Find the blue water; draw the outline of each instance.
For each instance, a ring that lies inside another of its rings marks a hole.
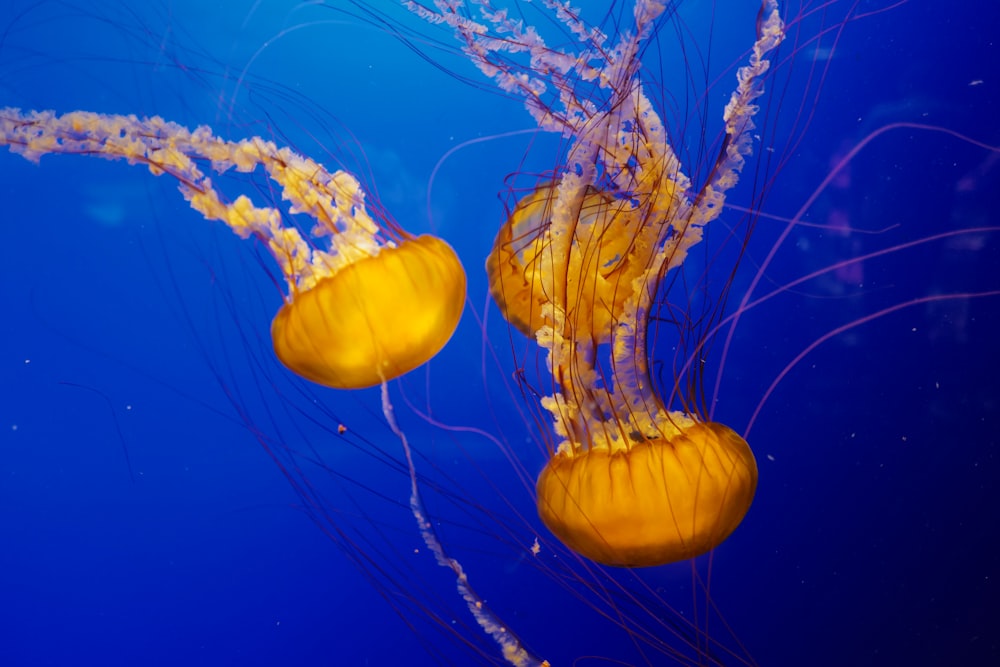
[[[377,665],[502,664],[497,648],[474,626],[447,570],[435,566],[411,519],[399,445],[382,421],[377,391],[335,392],[297,381],[273,360],[267,331],[281,298],[267,254],[187,209],[174,184],[137,167],[78,157],[49,156],[36,165],[2,152],[3,236],[0,258],[0,665]],[[470,300],[456,336],[439,358],[391,387],[398,414],[416,449],[425,498],[445,547],[462,561],[476,589],[533,651],[556,665],[677,664],[621,630],[609,608],[622,611],[625,627],[647,631],[654,646],[682,646],[674,613],[705,618],[704,599],[692,610],[691,565],[680,564],[634,574],[576,562],[546,534],[505,451],[533,477],[542,466],[537,425],[523,420],[534,399],[515,389],[513,351],[529,378],[545,367],[523,339],[511,337],[487,302],[482,262],[504,213],[504,178],[512,172],[537,173],[557,165],[559,141],[526,133],[474,144],[438,160],[465,141],[533,128],[529,116],[454,52],[450,36],[408,18],[387,0],[368,4],[404,27],[398,35],[346,1],[308,7],[285,3],[118,2],[66,3],[8,0],[0,10],[0,106],[160,115],[186,125],[210,124],[226,138],[265,135],[328,164],[356,171],[403,228],[442,234],[466,261]],[[1000,657],[999,559],[1000,297],[954,297],[901,308],[821,342],[775,386],[748,434],[761,470],[757,499],[742,526],[712,557],[711,597],[731,630],[713,613],[706,631],[734,653],[713,652],[726,665],[984,665]],[[765,106],[774,123],[761,128],[769,164],[753,161],[730,203],[753,207],[752,193],[767,189],[762,218],[732,287],[732,309],[785,226],[771,217],[792,217],[842,156],[871,132],[897,121],[929,124],[1000,146],[995,14],[915,0],[846,25],[834,50],[831,32],[814,48],[785,46]],[[850,225],[850,233],[799,226],[777,250],[757,294],[833,263],[952,230],[986,227],[1000,223],[1000,155],[940,131],[893,129],[869,144],[804,213],[806,223]],[[1000,289],[1000,237],[982,230],[929,242],[822,275],[748,313],[739,326],[724,369],[714,416],[743,432],[772,382],[798,353],[836,328],[918,298]],[[686,155],[698,157],[702,138],[688,91],[709,92],[706,142],[714,139],[734,75],[753,39],[754,2],[681,2],[679,23],[668,23],[645,61],[672,105]],[[271,198],[262,177],[218,179],[226,194]],[[846,16],[852,4],[836,1],[802,25],[804,38]],[[419,415],[430,411],[438,423],[484,430],[502,441],[434,426]],[[705,362],[708,391],[715,389],[720,345]],[[668,360],[673,342],[665,332],[655,352]],[[684,53],[675,46],[676,25],[686,25]],[[888,3],[861,3],[858,13],[884,9]],[[719,222],[736,224],[742,214],[732,209]]]

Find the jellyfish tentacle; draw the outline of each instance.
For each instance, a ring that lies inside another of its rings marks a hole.
[[[491,609],[472,586],[460,562],[448,555],[427,515],[420,492],[416,469],[408,439],[395,417],[394,407],[391,402],[387,382],[382,382],[381,387],[381,399],[383,414],[391,430],[400,442],[403,448],[410,480],[410,508],[424,543],[433,554],[438,565],[450,569],[455,575],[457,588],[472,615],[483,630],[499,645],[506,660],[515,667],[549,667],[548,661],[539,658],[530,652],[523,643]]]

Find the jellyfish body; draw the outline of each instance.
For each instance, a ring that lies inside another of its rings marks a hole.
[[[169,174],[178,180],[183,197],[208,219],[224,221],[237,235],[262,241],[278,264],[289,289],[271,327],[275,354],[289,369],[314,382],[336,388],[359,388],[377,385],[422,365],[441,350],[456,328],[464,306],[466,281],[463,266],[448,244],[434,236],[411,237],[389,221],[380,227],[368,212],[360,183],[347,171],[330,172],[312,160],[257,137],[233,143],[214,136],[207,126],[192,130],[160,119],[78,112],[64,114],[1,109],[0,114],[0,143],[34,162],[47,153],[82,154],[146,165],[154,175]],[[279,186],[292,214],[307,214],[317,223],[307,235],[284,221],[277,207],[257,207],[243,194],[231,202],[224,202],[199,164],[206,164],[218,174],[230,169],[248,173],[261,166]]]
[[[633,12],[635,30],[615,34],[616,43],[569,11],[558,17],[584,45],[573,53],[548,46],[535,30],[480,1],[482,22],[473,21],[471,9],[459,13],[454,2],[438,0],[436,12],[408,3],[424,19],[452,27],[467,56],[505,91],[522,98],[541,129],[559,133],[570,140],[565,160],[553,177],[520,199],[498,234],[487,264],[491,292],[507,322],[536,341],[545,354],[552,392],[540,402],[552,417],[558,441],[536,484],[539,518],[566,546],[595,561],[615,566],[652,566],[695,557],[719,545],[736,528],[748,510],[756,488],[757,470],[751,449],[738,434],[694,411],[670,411],[655,393],[648,369],[646,334],[655,297],[666,274],[682,265],[690,248],[701,240],[704,227],[720,215],[726,192],[735,184],[750,149],[756,98],[763,94],[762,79],[769,68],[768,54],[783,40],[784,28],[774,0],[765,0],[749,64],[738,71],[738,84],[724,112],[725,136],[719,156],[704,184],[694,186],[667,140],[666,129],[639,79],[641,45],[653,33],[666,5],[648,0],[637,0]]]

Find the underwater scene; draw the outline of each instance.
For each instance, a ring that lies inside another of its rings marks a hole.
[[[0,252],[0,666],[271,665],[759,666],[984,665],[1000,661],[1000,457],[1000,97],[995,8],[914,0],[233,0],[7,0],[0,9],[0,166],[5,240]]]

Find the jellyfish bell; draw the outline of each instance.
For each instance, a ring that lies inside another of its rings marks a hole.
[[[455,331],[465,303],[465,274],[461,262],[449,245],[438,237],[423,235],[381,250],[378,254],[353,263],[291,298],[277,313],[270,328],[276,355],[285,366],[302,377],[332,388],[351,389],[370,387],[402,375],[424,364],[441,350]]]
[[[672,436],[645,440],[618,451],[590,448],[579,454],[561,452],[552,457],[541,472],[537,484],[539,515],[548,528],[564,543],[586,557],[603,564],[630,567],[655,566],[695,558],[720,545],[738,526],[752,503],[758,476],[756,461],[746,441],[729,428],[719,423],[689,421]]]
[[[632,215],[632,204],[628,198],[590,187],[569,216],[577,221],[573,231],[574,245],[586,250],[571,255],[558,267],[563,281],[558,288],[574,296],[566,316],[567,324],[592,336],[600,343],[608,342],[615,313],[621,311],[626,301],[636,297],[631,284],[646,268],[648,250],[636,246],[644,240],[633,236],[615,222],[618,217]],[[554,297],[547,292],[557,288],[551,279],[545,280],[541,271],[536,269],[549,247],[546,230],[551,221],[558,198],[558,184],[550,182],[539,186],[520,198],[511,213],[501,225],[485,263],[490,294],[506,320],[525,336],[533,336],[543,323],[542,307]],[[672,187],[669,182],[662,187]]]

